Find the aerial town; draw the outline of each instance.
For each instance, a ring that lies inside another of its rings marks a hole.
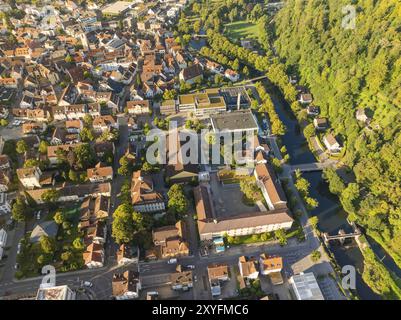
[[[389,273],[381,254],[370,248],[369,242],[382,243],[368,230],[374,226],[358,212],[349,213],[368,205],[355,204],[369,193],[348,161],[352,147],[323,102],[321,93],[306,81],[308,74],[284,66],[278,55],[285,54],[284,45],[274,47],[268,24],[275,17],[280,18],[294,1],[129,0],[125,1],[40,0],[36,1],[0,0],[0,300],[338,300],[400,298],[401,288],[395,287],[397,272]],[[381,129],[376,115],[361,103],[350,117],[366,135]],[[360,275],[344,287],[343,266],[361,264]],[[384,269],[380,279],[391,287],[385,293],[371,285],[374,270]],[[223,133],[239,145],[240,150],[227,160],[233,149],[226,149]],[[172,127],[197,141],[192,144],[199,152],[188,151],[189,140],[174,135]],[[217,161],[201,161],[197,155],[211,152],[216,151]],[[154,144],[165,141],[167,154],[152,149]],[[343,258],[350,249],[360,251],[354,261]]]

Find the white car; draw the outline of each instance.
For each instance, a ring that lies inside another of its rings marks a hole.
[[[195,269],[195,265],[187,265],[186,267],[190,269]]]
[[[177,259],[176,258],[172,258],[168,260],[167,263],[170,264],[176,264],[177,263]]]
[[[41,219],[41,211],[38,211],[36,215],[36,219],[39,220]]]
[[[84,284],[84,286],[89,287],[89,288],[93,286],[93,283],[89,281],[85,281]]]
[[[17,247],[17,254],[20,254],[22,245],[20,242]]]

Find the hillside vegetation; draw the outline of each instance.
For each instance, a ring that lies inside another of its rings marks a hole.
[[[306,1],[288,0],[286,5],[275,18],[276,49],[280,57],[290,71],[299,73],[302,82],[310,87],[316,105],[320,106],[323,116],[327,116],[335,133],[342,139],[346,147],[346,154],[343,160],[354,172],[356,181],[343,187],[332,174],[331,188],[337,190],[345,210],[350,214],[350,218],[355,219],[368,229],[368,233],[385,246],[400,266],[401,264],[401,111],[401,3],[397,0],[376,1],[372,0],[351,1],[356,9],[356,29],[342,29],[343,6],[349,5],[350,1],[328,0],[312,0]],[[355,119],[356,110],[363,107],[367,109],[367,114],[373,118],[369,127]]]

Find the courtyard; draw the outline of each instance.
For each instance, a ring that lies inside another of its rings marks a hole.
[[[212,173],[210,176],[210,185],[213,204],[215,208],[216,215],[221,218],[226,218],[236,216],[242,214],[255,212],[260,211],[258,205],[248,205],[243,202],[243,194],[238,183],[227,184],[223,185],[218,179],[216,174]]]

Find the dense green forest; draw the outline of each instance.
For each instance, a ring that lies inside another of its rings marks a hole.
[[[328,180],[331,192],[338,195],[342,205],[349,214],[349,218],[364,226],[370,235],[390,253],[397,263],[401,267],[401,196],[401,150],[401,115],[399,111],[401,100],[401,57],[400,53],[401,29],[401,3],[396,0],[377,1],[373,0],[354,1],[330,0],[287,0],[285,6],[275,16],[267,8],[268,1],[222,0],[217,1],[199,0],[191,3],[186,12],[181,14],[177,31],[180,36],[203,29],[208,35],[208,46],[200,53],[228,66],[235,60],[235,70],[252,70],[267,75],[269,79],[281,92],[299,121],[303,123],[305,114],[297,100],[295,87],[288,82],[288,75],[298,74],[302,85],[309,87],[314,97],[314,104],[320,107],[322,115],[328,117],[332,129],[345,147],[345,154],[341,160],[350,171],[348,176],[355,177],[351,183],[344,182],[335,170],[326,170],[324,176]],[[369,248],[362,249],[365,260],[363,279],[374,291],[389,299],[401,299],[399,279],[387,271]],[[237,39],[228,39],[226,25],[234,21],[250,22],[258,26],[259,52],[244,49]],[[282,123],[267,100],[260,108],[268,114],[277,134],[282,134]],[[342,21],[348,12],[344,9],[352,3],[356,13],[356,29],[346,29],[342,27]],[[364,107],[372,120],[369,126],[356,120],[356,110]],[[197,19],[196,29],[192,19]]]
[[[346,154],[343,160],[352,170],[355,175],[355,182],[336,190],[344,207],[351,217],[367,228],[370,235],[383,244],[401,266],[401,89],[401,3],[397,0],[376,1],[372,0],[351,1],[356,10],[356,20],[355,29],[346,29],[342,27],[343,7],[349,5],[350,1],[328,0],[312,0],[306,1],[288,0],[285,7],[275,16],[276,49],[289,71],[299,73],[302,82],[310,87],[316,105],[320,106],[323,115],[328,117],[335,133],[341,137],[346,147]],[[368,127],[357,121],[355,116],[357,108],[366,108],[373,121]]]

